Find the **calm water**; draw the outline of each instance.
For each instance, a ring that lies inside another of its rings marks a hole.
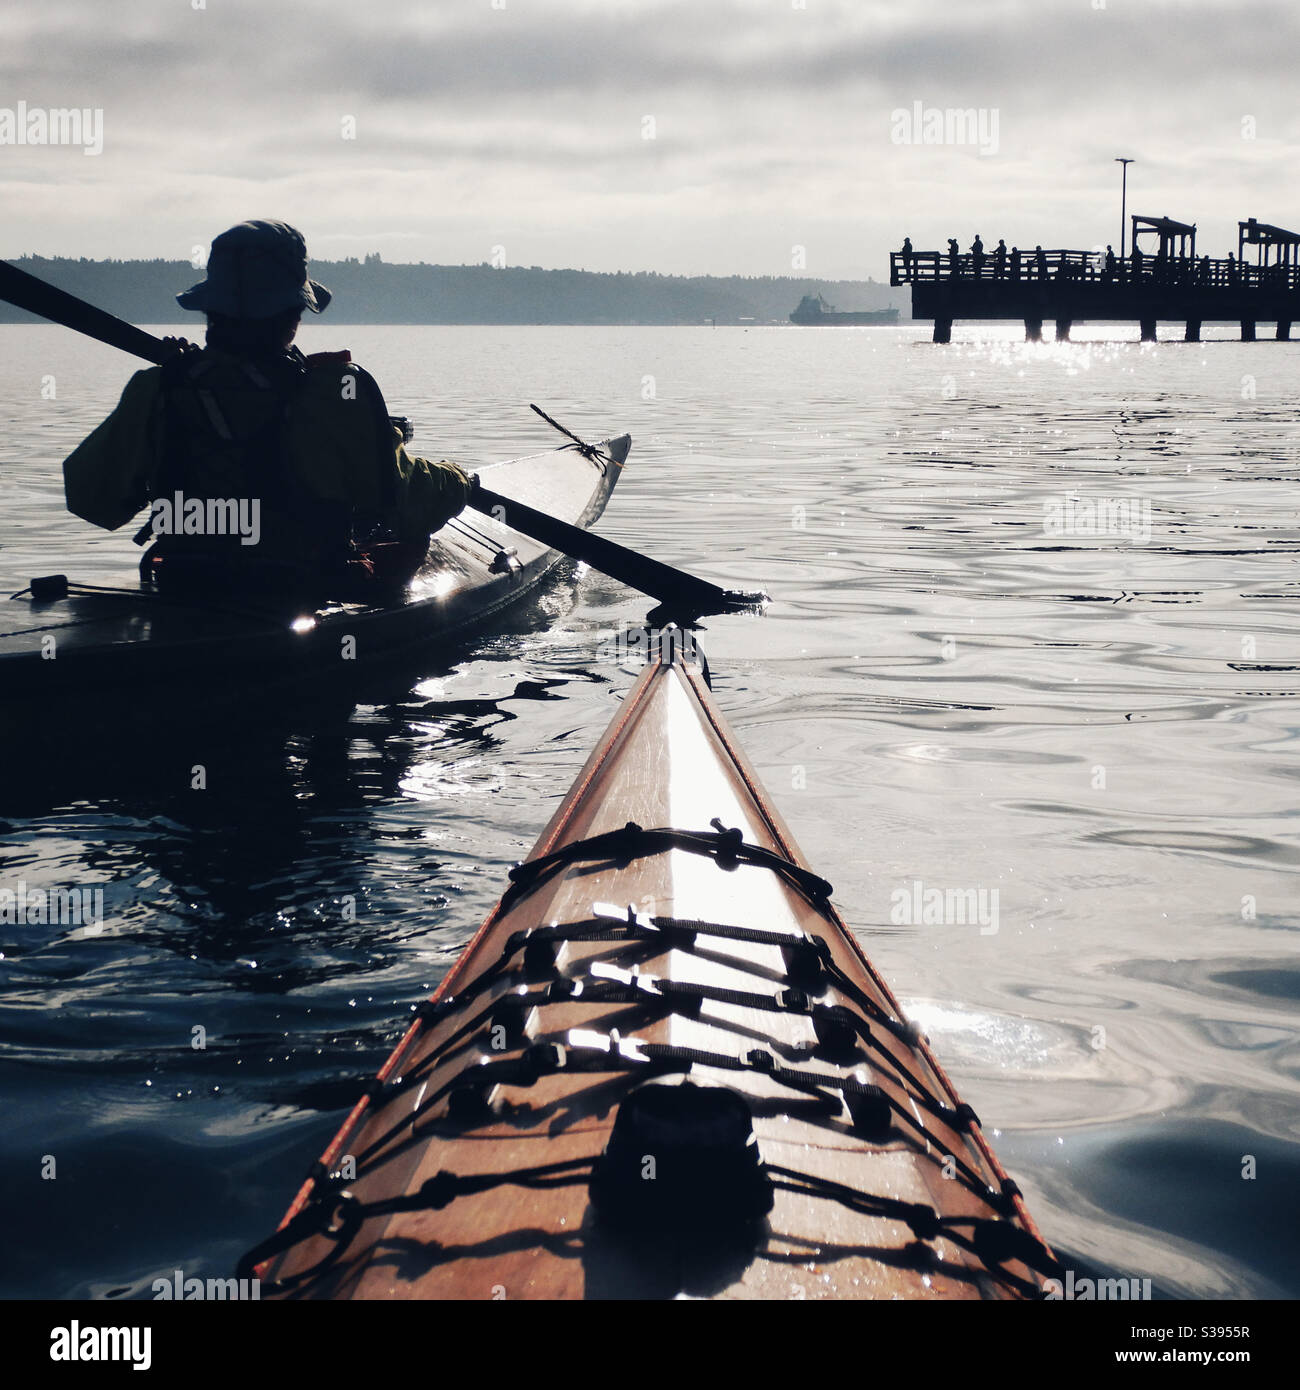
[[[1138,344],[1100,326],[1074,345],[1023,345],[1014,330],[969,328],[937,348],[922,330],[313,328],[307,349],[349,346],[418,426],[417,449],[477,464],[551,446],[532,400],[588,438],[630,430],[634,454],[601,530],[730,585],[768,588],[776,600],[766,618],[714,618],[705,637],[719,700],[815,866],[981,1116],[1052,1243],[1078,1271],[1151,1278],[1157,1296],[1261,1297],[1300,1294],[1292,1249],[1300,1218],[1299,882],[1300,497],[1294,395],[1300,344]],[[502,630],[386,683],[353,709],[323,694],[307,707],[225,714],[160,709],[129,738],[98,720],[93,691],[75,729],[5,731],[0,778],[0,884],[104,886],[110,929],[89,941],[52,927],[2,927],[0,1221],[8,1236],[2,1295],[130,1296],[173,1270],[225,1276],[241,1251],[270,1229],[348,1105],[494,900],[505,868],[524,854],[633,678],[597,656],[603,637],[649,606],[598,575],[568,576]],[[0,578],[7,593],[52,570],[103,582],[131,576],[135,547],[62,514],[59,461],[114,402],[133,365],[58,328],[0,327]],[[908,922],[896,904],[917,885],[983,892],[981,924]],[[216,770],[205,793],[188,789],[195,762]],[[1117,503],[1090,535],[1088,504]]]

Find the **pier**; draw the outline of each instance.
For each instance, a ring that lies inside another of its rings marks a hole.
[[[1186,341],[1199,341],[1203,322],[1239,322],[1242,341],[1255,341],[1257,324],[1275,323],[1277,340],[1289,340],[1293,321],[1300,320],[1300,234],[1251,219],[1239,223],[1238,252],[1225,258],[1196,257],[1196,224],[1134,215],[1132,221],[1132,253],[1121,258],[1110,247],[1102,251],[1003,247],[959,253],[954,240],[947,252],[898,251],[890,254],[890,286],[911,285],[913,318],[933,319],[933,342],[949,343],[953,321],[961,319],[1022,319],[1027,341],[1041,341],[1043,322],[1054,321],[1057,341],[1068,341],[1073,323],[1091,320],[1133,320],[1140,324],[1142,341],[1156,341],[1158,322],[1183,322]],[[1254,261],[1246,261],[1247,248],[1254,248]]]

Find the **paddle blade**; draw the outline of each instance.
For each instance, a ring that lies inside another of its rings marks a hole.
[[[662,615],[689,621],[706,615],[733,612],[756,606],[766,600],[766,595],[745,594],[723,588],[494,492],[476,483],[469,506],[646,594],[660,601]]]

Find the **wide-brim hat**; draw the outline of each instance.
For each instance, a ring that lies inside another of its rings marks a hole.
[[[175,297],[182,308],[241,320],[267,318],[295,307],[321,313],[332,299],[329,289],[308,277],[305,239],[294,227],[276,220],[250,220],[231,228],[213,240],[207,267],[207,278]]]

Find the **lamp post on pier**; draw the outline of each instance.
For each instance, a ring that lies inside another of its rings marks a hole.
[[[1120,162],[1122,166],[1121,234],[1121,245],[1120,260],[1122,264],[1125,256],[1126,218],[1126,189],[1127,167],[1130,163],[1135,162],[1133,158],[1117,157],[1115,162]]]

